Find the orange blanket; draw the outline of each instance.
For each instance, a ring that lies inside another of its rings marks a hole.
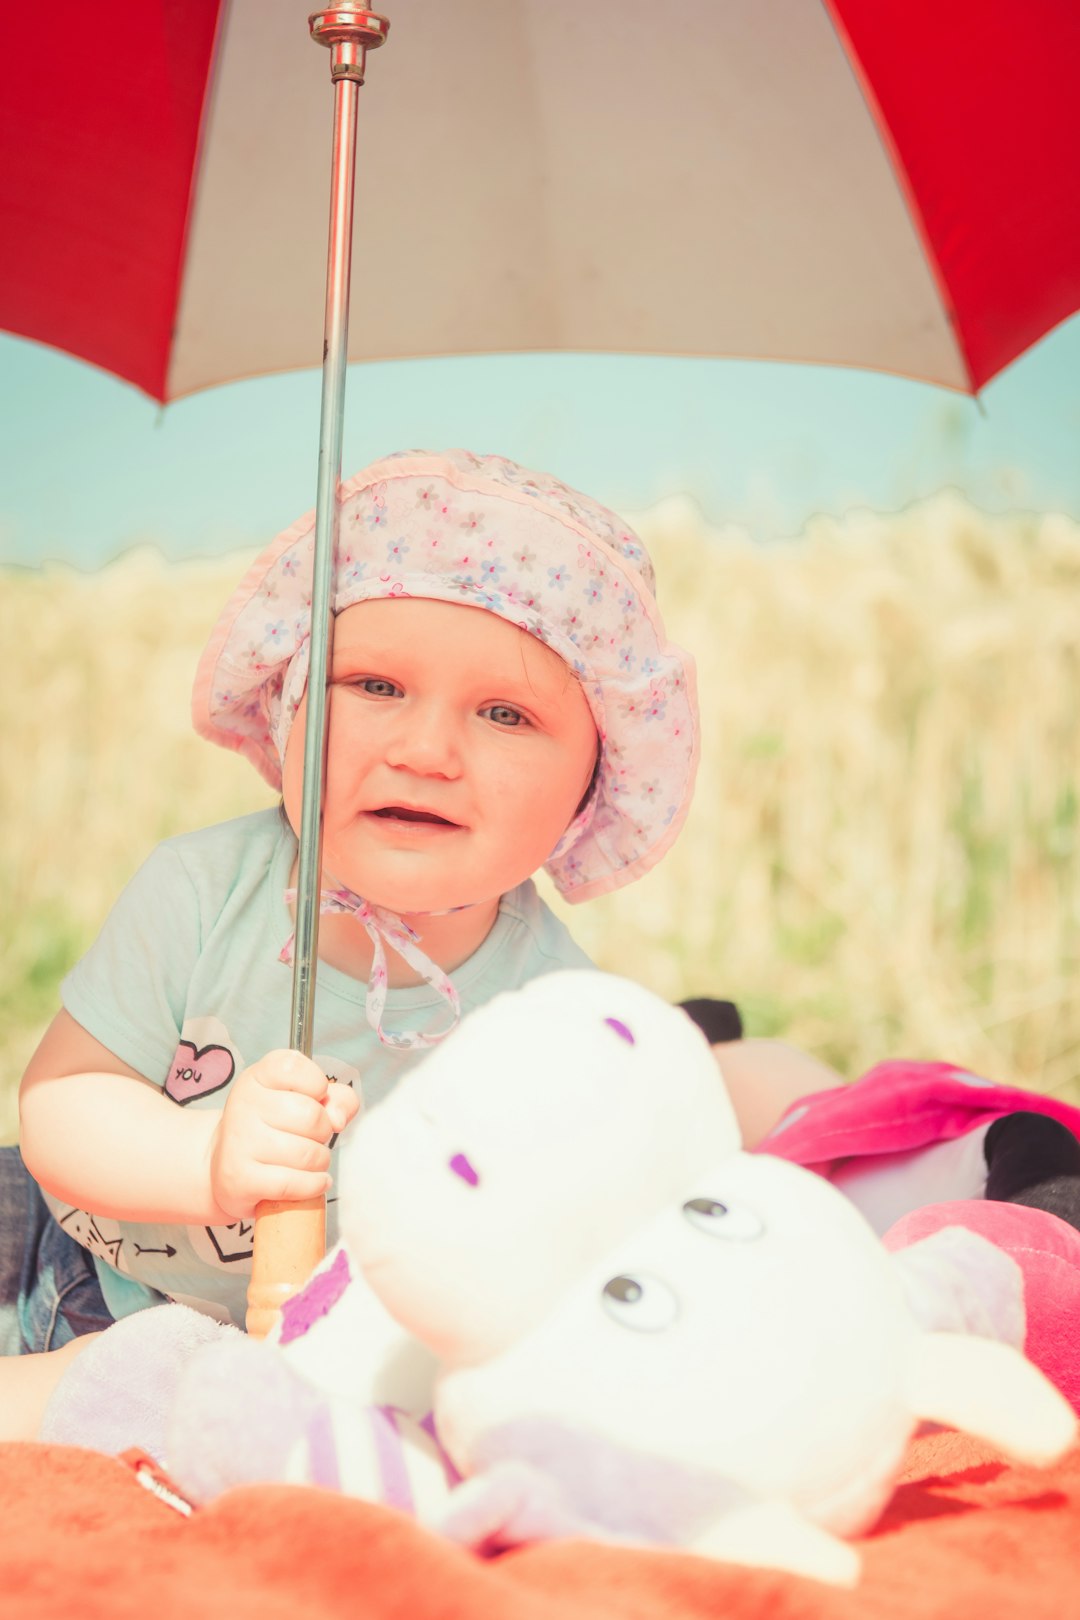
[[[310,1489],[260,1486],[235,1490],[186,1520],[146,1492],[125,1465],[79,1449],[28,1445],[0,1446],[0,1612],[6,1620],[347,1620],[614,1620],[905,1620],[1058,1620],[1076,1612],[1080,1582],[1080,1447],[1055,1469],[1043,1472],[1009,1466],[975,1441],[941,1433],[916,1442],[902,1483],[881,1526],[860,1543],[866,1564],[859,1589],[847,1593],[792,1576],[734,1568],[675,1554],[628,1551],[570,1540],[516,1551],[486,1564],[442,1542],[392,1511]]]

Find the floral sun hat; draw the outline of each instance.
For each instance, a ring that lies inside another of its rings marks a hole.
[[[699,748],[694,666],[691,657],[667,641],[655,601],[653,570],[643,546],[614,513],[545,474],[529,472],[509,460],[457,450],[443,453],[405,452],[379,460],[343,485],[333,612],[367,600],[396,596],[424,597],[489,610],[543,641],[573,669],[589,703],[601,745],[597,772],[590,798],[544,864],[566,900],[578,902],[623,886],[647,872],[671,846],[689,809]],[[286,738],[307,682],[315,517],[309,512],[264,550],[228,601],[199,663],[193,697],[193,723],[201,736],[247,756],[271,785],[279,788]]]

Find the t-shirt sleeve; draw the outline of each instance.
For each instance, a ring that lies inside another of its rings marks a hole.
[[[155,1084],[164,1086],[181,1035],[189,983],[201,946],[200,912],[196,888],[176,849],[167,844],[158,847],[130,881],[110,911],[96,941],[61,983],[61,1004],[78,1023],[119,1058]]]

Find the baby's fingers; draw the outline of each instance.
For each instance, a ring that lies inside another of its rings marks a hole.
[[[298,1203],[324,1197],[332,1185],[330,1174],[302,1171],[280,1166],[265,1166],[259,1174],[253,1200],[253,1211],[262,1203]]]
[[[325,1100],[325,1113],[332,1129],[332,1134],[339,1134],[360,1110],[361,1099],[352,1087],[338,1082],[331,1082]]]
[[[252,1072],[260,1084],[268,1090],[303,1094],[320,1102],[325,1097],[329,1083],[323,1071],[309,1058],[298,1052],[290,1050],[276,1050],[267,1054],[252,1067]]]
[[[335,1131],[326,1106],[308,1096],[287,1092],[266,1092],[260,1097],[257,1107],[258,1116],[264,1124],[273,1130],[320,1143],[327,1143]]]
[[[269,1131],[260,1146],[258,1156],[262,1168],[322,1176],[328,1182],[331,1159],[330,1148],[324,1143],[292,1132]]]

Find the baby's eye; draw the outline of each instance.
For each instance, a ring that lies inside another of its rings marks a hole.
[[[680,1313],[675,1294],[664,1284],[652,1276],[623,1274],[610,1279],[602,1291],[601,1300],[606,1313],[621,1325],[641,1332],[659,1332],[669,1327]]]
[[[491,719],[498,725],[510,728],[528,725],[528,721],[522,713],[511,706],[504,704],[494,704],[481,711],[481,715]]]
[[[355,688],[375,696],[385,697],[402,696],[402,689],[388,679],[376,677],[369,677],[356,680],[349,683]]]
[[[715,1237],[739,1241],[748,1241],[758,1237],[764,1232],[764,1223],[752,1210],[727,1205],[717,1200],[702,1197],[693,1199],[683,1205],[683,1214],[694,1227]]]

